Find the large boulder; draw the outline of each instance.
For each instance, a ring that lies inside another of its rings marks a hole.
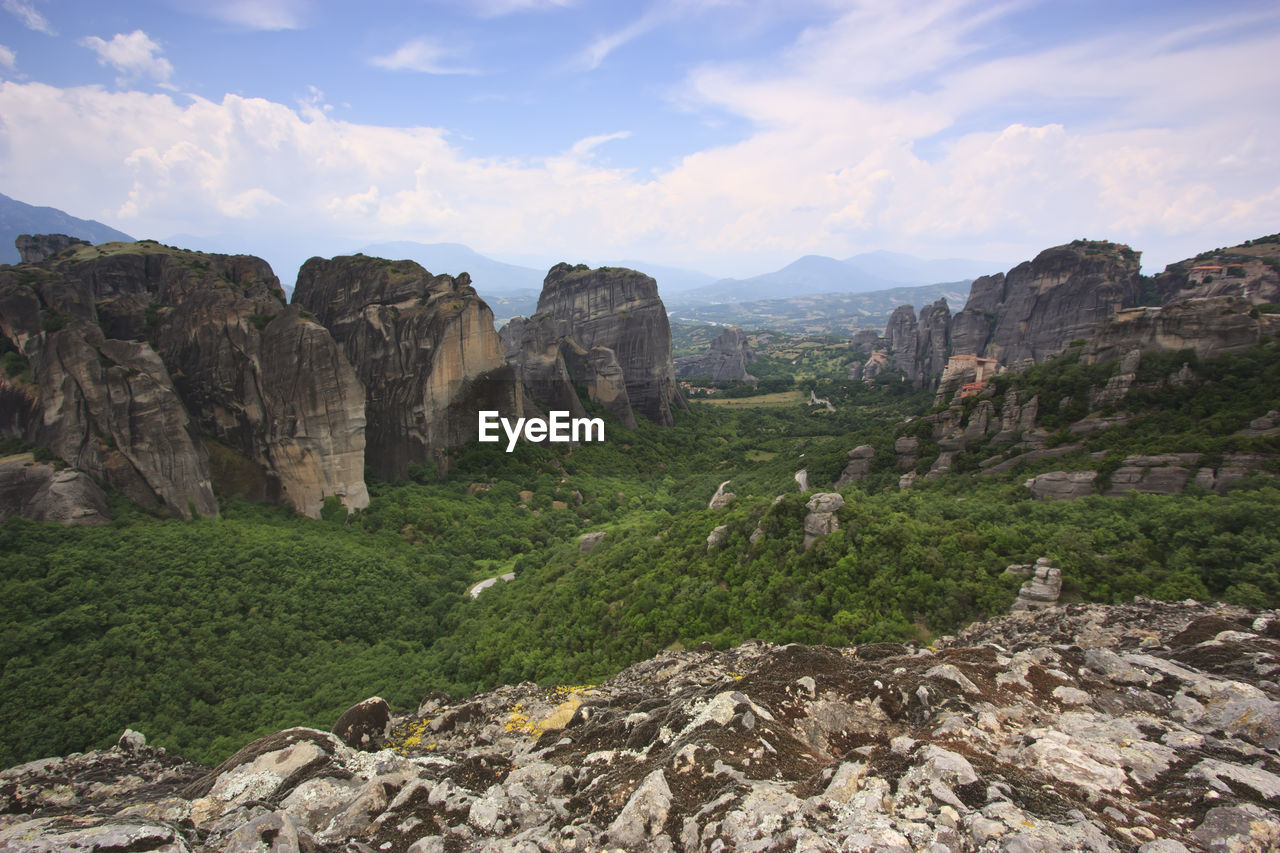
[[[76,525],[101,525],[110,521],[105,494],[91,478],[83,472],[72,469],[57,470],[50,464],[36,464],[27,456],[0,462],[0,521],[15,515],[37,521],[53,521]]]
[[[836,513],[845,505],[844,497],[838,493],[818,493],[813,495],[806,504],[807,514],[804,521],[804,539],[802,547],[807,550],[821,537],[828,535],[840,527]]]
[[[833,487],[838,490],[865,478],[870,472],[876,450],[870,445],[861,445],[848,452],[848,463]]]

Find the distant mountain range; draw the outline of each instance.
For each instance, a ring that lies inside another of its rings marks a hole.
[[[842,259],[809,254],[776,271],[742,279],[716,278],[708,273],[634,259],[624,259],[605,263],[640,270],[656,279],[664,302],[673,313],[691,320],[737,323],[754,327],[777,322],[862,327],[876,325],[896,304],[925,304],[941,295],[967,294],[970,279],[1007,268],[1009,264],[967,259],[927,260],[896,252],[873,251]],[[425,243],[410,241],[386,241],[366,244],[341,253],[414,260],[433,273],[470,273],[476,290],[489,303],[498,321],[534,313],[546,270],[498,261],[459,243]],[[18,255],[12,241],[21,233],[64,233],[97,243],[134,238],[97,221],[80,219],[55,208],[35,207],[0,194],[0,263],[17,263]],[[179,235],[166,238],[185,248],[231,253],[254,251],[229,235],[206,237]],[[869,294],[869,300],[812,300],[819,294]],[[274,270],[288,285],[297,270],[291,268]],[[903,290],[927,285],[934,289],[911,294]]]
[[[885,251],[873,251],[841,260],[819,255],[807,255],[776,271],[744,279],[725,279],[682,293],[667,302],[675,308],[722,303],[736,303],[821,294],[869,293],[900,288],[956,282],[966,283],[979,276],[1003,270],[1008,264],[966,259],[927,260],[904,254]]]
[[[748,330],[767,329],[785,333],[847,335],[859,329],[884,329],[893,311],[901,305],[911,305],[918,310],[944,297],[953,312],[963,307],[968,297],[969,281],[887,288],[864,293],[821,293],[753,301],[727,301],[710,304],[679,305],[669,312],[674,323],[707,323],[738,326]]]
[[[0,263],[15,264],[19,262],[20,256],[14,244],[17,237],[22,234],[60,233],[83,239],[95,244],[116,241],[134,241],[133,237],[97,221],[77,218],[55,208],[31,205],[0,194]]]

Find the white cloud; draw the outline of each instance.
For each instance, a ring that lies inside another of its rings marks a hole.
[[[447,48],[423,36],[404,43],[387,55],[370,58],[370,64],[388,70],[403,70],[433,74],[478,74],[478,70],[450,64],[449,60],[459,53],[455,48]]]
[[[335,120],[317,91],[300,107],[229,95],[217,102],[89,87],[62,89],[35,83],[0,83],[0,185],[17,198],[39,198],[82,216],[100,217],[140,236],[176,233],[293,234],[307,253],[332,253],[369,240],[459,241],[484,250],[687,262],[729,273],[755,271],[810,251],[839,256],[878,247],[938,256],[1022,258],[1075,237],[1114,238],[1167,262],[1228,241],[1273,232],[1280,221],[1280,115],[1262,107],[1278,87],[1277,39],[1267,27],[1223,39],[1193,40],[1158,30],[1122,50],[1111,36],[1027,54],[987,49],[980,25],[967,26],[965,0],[937,0],[888,14],[857,7],[825,26],[809,28],[786,52],[745,63],[706,65],[688,77],[682,95],[692,105],[742,118],[749,128],[735,143],[689,152],[672,166],[653,171],[607,168],[591,152],[628,131],[586,136],[553,156],[471,157],[442,128],[370,126]],[[643,150],[648,125],[638,120],[630,138]]]
[[[57,35],[48,21],[34,6],[29,0],[3,0],[3,8],[21,22],[28,29],[50,35]]]
[[[188,6],[191,12],[253,30],[273,31],[298,29],[302,27],[309,7],[309,0],[201,0]]]
[[[94,51],[98,56],[100,64],[114,66],[123,76],[116,81],[122,86],[141,76],[152,77],[159,85],[171,88],[168,83],[174,68],[168,60],[159,55],[162,48],[141,30],[136,30],[129,34],[116,34],[109,42],[95,35],[80,40],[80,44]]]
[[[590,136],[576,141],[570,149],[571,155],[582,156],[587,154],[602,144],[612,141],[631,137],[631,131],[619,131],[614,133]]]
[[[481,17],[492,18],[520,12],[539,12],[566,8],[574,5],[575,0],[468,0],[466,5]]]
[[[6,46],[0,44],[0,65],[13,70],[16,66],[16,55],[14,51]]]

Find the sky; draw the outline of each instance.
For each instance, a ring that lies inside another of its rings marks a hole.
[[[384,241],[457,242],[499,259],[533,265],[638,258],[728,277],[765,273],[809,253],[841,258],[876,249],[999,262],[993,272],[1075,238],[1110,239],[1142,251],[1145,273],[1198,252],[1280,230],[1280,4],[1273,2],[911,0],[871,2],[832,0],[366,0],[360,3],[313,0],[0,0],[0,193],[186,247],[260,254],[289,286],[301,261]]]

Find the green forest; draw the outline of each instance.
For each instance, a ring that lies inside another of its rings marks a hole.
[[[948,475],[901,492],[891,449],[896,436],[919,434],[934,400],[888,375],[872,386],[847,381],[826,348],[801,385],[831,399],[838,411],[806,406],[730,409],[695,403],[672,428],[607,426],[608,442],[574,447],[521,444],[514,454],[473,442],[441,480],[421,469],[409,483],[370,483],[370,508],[347,517],[339,510],[317,521],[239,499],[222,500],[220,518],[185,520],[148,515],[115,495],[106,527],[68,527],[13,518],[0,525],[3,681],[0,685],[0,765],[109,745],[128,726],[184,757],[214,764],[256,736],[296,724],[328,728],[345,708],[376,693],[404,712],[436,689],[459,695],[522,679],[551,684],[596,682],[660,650],[709,642],[723,648],[749,640],[844,644],[893,639],[925,643],[977,619],[1006,612],[1020,584],[1004,567],[1048,556],[1064,571],[1064,601],[1198,598],[1271,606],[1280,603],[1280,483],[1264,472],[1220,494],[1192,486],[1180,494],[1042,502],[1031,499],[1022,481],[1041,470],[1115,466],[1127,454],[1193,450],[1212,460],[1226,453],[1278,454],[1277,437],[1235,436],[1250,420],[1280,406],[1280,346],[1273,342],[1239,354],[1200,361],[1185,352],[1149,357],[1139,373],[1150,386],[1107,410],[1131,416],[1128,423],[1083,439],[1079,452],[992,478],[978,474],[978,458],[1017,452],[1014,447],[973,447]],[[1065,429],[1090,388],[1106,382],[1115,365],[1081,365],[1078,348],[1053,362],[995,382],[993,402],[1014,390],[1037,393],[1055,444],[1078,440]],[[804,501],[793,475],[804,467],[815,490],[829,490],[855,445],[878,448],[870,477],[844,489],[839,531],[803,550]],[[466,592],[475,581],[508,572],[516,576],[473,599]],[[736,497],[725,509],[709,510],[707,501],[725,479]],[[607,533],[590,554],[578,553],[582,533]],[[1177,386],[1159,381],[1185,364],[1195,377]],[[724,542],[710,549],[707,535],[727,524]]]

